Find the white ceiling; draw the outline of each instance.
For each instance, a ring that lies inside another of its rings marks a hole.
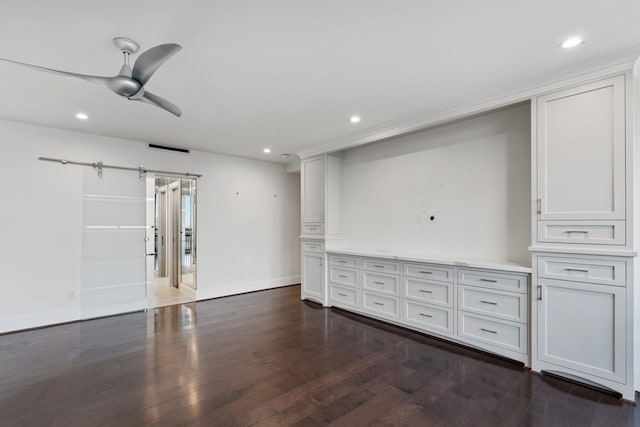
[[[138,41],[142,51],[161,43],[180,43],[184,49],[166,63],[147,84],[147,89],[179,105],[183,111],[181,119],[143,103],[127,101],[91,83],[30,70],[0,61],[0,118],[34,123],[156,143],[278,161],[281,153],[294,153],[338,141],[356,140],[376,129],[492,96],[508,93],[541,76],[612,53],[632,50],[640,45],[640,0],[527,0],[479,1],[413,0],[231,1],[202,0],[86,1],[1,0],[0,5],[0,57],[81,73],[114,76],[121,65],[121,54],[112,46],[111,38],[122,35]],[[586,43],[570,51],[557,46],[572,34],[585,37]],[[73,117],[80,110],[91,117],[83,123]],[[363,120],[355,126],[348,121],[351,114],[359,114]],[[266,146],[273,148],[269,156],[261,152]]]

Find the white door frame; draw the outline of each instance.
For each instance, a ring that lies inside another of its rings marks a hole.
[[[179,289],[181,276],[180,272],[181,268],[180,250],[181,238],[180,231],[181,197],[180,193],[181,189],[181,181],[179,180],[168,185],[167,222],[167,259],[169,283],[172,287]]]

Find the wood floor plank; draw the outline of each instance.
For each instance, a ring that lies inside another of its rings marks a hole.
[[[631,426],[640,423],[640,409],[608,395],[554,378],[535,375],[516,364],[384,323],[299,300],[300,287],[289,287],[59,326],[0,336],[0,426],[277,426],[362,425],[391,426]]]

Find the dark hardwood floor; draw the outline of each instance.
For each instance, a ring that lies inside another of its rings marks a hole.
[[[214,426],[314,426],[327,424],[347,426],[631,426],[640,422],[638,408],[607,395],[556,379],[537,376],[515,364],[405,330],[337,310],[327,309],[299,300],[299,286],[295,286],[179,306],[0,336],[0,426],[90,426],[191,425]]]

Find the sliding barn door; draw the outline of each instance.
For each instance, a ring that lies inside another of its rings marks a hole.
[[[85,168],[83,176],[83,235],[81,297],[81,315],[83,319],[99,317],[140,310],[146,308],[146,275],[145,262],[146,214],[145,180],[140,180],[137,172],[105,169],[102,178],[98,176],[95,169]]]

